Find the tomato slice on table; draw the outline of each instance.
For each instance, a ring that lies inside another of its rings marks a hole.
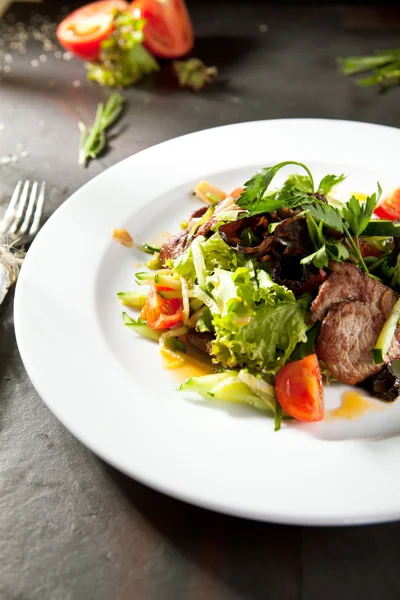
[[[279,401],[284,410],[290,415],[296,419],[302,421],[319,421],[323,419],[324,413],[324,405],[322,380],[317,355],[312,354],[299,361],[295,361],[284,366],[278,374],[276,380],[276,394]]]
[[[141,312],[141,318],[146,321],[150,328],[155,329],[167,329],[172,327],[181,321],[183,317],[183,301],[179,298],[163,299],[158,292],[167,291],[171,291],[171,288],[154,284],[150,289],[145,305]]]
[[[186,54],[192,50],[194,43],[194,34],[192,24],[184,0],[135,0],[131,5],[131,10],[135,18],[142,18],[146,19],[147,23],[144,28],[144,44],[153,55],[160,58],[177,58]]]
[[[380,201],[375,209],[374,214],[381,219],[387,219],[395,221],[400,219],[400,187],[389,196],[384,198]]]
[[[103,0],[91,3],[76,10],[66,17],[59,25],[56,32],[59,42],[66,50],[70,51],[76,56],[84,60],[96,60],[99,58],[101,42],[108,38],[113,30],[113,11],[116,7],[121,10],[127,10],[128,4],[123,0]]]

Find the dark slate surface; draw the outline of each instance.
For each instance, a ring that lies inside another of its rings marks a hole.
[[[0,598],[18,600],[127,599],[205,600],[280,599],[284,600],[397,599],[400,595],[398,571],[400,524],[339,529],[290,527],[255,523],[215,514],[169,499],[119,474],[78,443],[51,414],[35,392],[20,361],[14,337],[11,293],[0,311]],[[263,3],[192,2],[190,6],[198,37],[196,54],[221,68],[219,83],[198,95],[175,88],[166,66],[161,74],[126,92],[130,104],[110,152],[84,170],[77,166],[78,133],[76,123],[79,117],[91,122],[97,102],[105,96],[105,91],[85,83],[82,64],[51,57],[37,69],[29,64],[41,54],[36,44],[30,44],[27,54],[15,58],[10,73],[0,73],[0,123],[6,127],[0,134],[0,159],[7,155],[19,157],[17,162],[0,166],[0,203],[5,203],[19,177],[45,179],[49,186],[47,217],[76,189],[109,166],[142,149],[169,138],[208,127],[249,120],[282,117],[330,117],[400,126],[400,89],[382,96],[372,89],[363,90],[335,71],[336,56],[369,52],[376,48],[400,46],[398,9],[310,5],[271,5]],[[17,19],[27,24],[32,6],[23,4],[15,12]],[[41,10],[50,14],[54,6],[48,2]],[[268,32],[260,32],[260,25],[268,25]],[[82,82],[81,87],[73,87],[74,80]]]

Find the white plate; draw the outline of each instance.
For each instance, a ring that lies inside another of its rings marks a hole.
[[[141,152],[106,171],[74,194],[48,221],[30,249],[20,274],[15,297],[15,320],[18,345],[27,370],[39,394],[64,425],[99,456],[127,474],[160,491],[201,506],[248,518],[298,524],[342,524],[376,522],[397,519],[400,515],[400,403],[386,405],[355,420],[337,420],[306,426],[294,422],[274,434],[271,419],[250,408],[199,401],[175,392],[176,382],[169,371],[163,370],[156,345],[138,337],[121,323],[121,309],[115,293],[132,287],[135,264],[146,260],[139,249],[130,250],[112,241],[110,234],[113,227],[127,227],[137,242],[152,239],[163,230],[178,231],[180,220],[199,204],[190,193],[195,183],[204,178],[228,190],[240,185],[260,167],[288,159],[305,162],[317,176],[327,173],[348,173],[347,191],[374,191],[378,178],[385,191],[400,184],[399,160],[400,130],[361,123],[319,120],[278,120],[231,125],[181,137]],[[339,405],[342,387],[330,387],[325,395],[328,408]]]

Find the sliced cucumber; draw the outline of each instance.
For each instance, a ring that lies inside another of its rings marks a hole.
[[[178,387],[178,391],[186,391],[195,392],[208,399],[212,398],[219,400],[249,404],[258,409],[265,411],[272,411],[271,404],[252,391],[244,382],[239,379],[238,372],[234,371],[225,371],[225,372],[197,377],[192,377]]]
[[[143,307],[146,301],[148,295],[148,291],[131,291],[127,292],[121,292],[117,294],[120,301],[123,305],[139,309]]]
[[[181,290],[175,289],[177,290],[172,290],[162,291],[158,290],[157,292],[159,296],[163,299],[171,299],[182,298],[182,294]]]
[[[276,406],[276,397],[275,390],[274,386],[248,373],[243,370],[239,371],[239,379],[251,389],[253,393],[260,397],[267,405],[272,412],[275,412]]]
[[[373,351],[373,355],[375,364],[382,364],[384,361],[391,345],[400,317],[400,298],[394,306],[390,314],[383,327]]]
[[[202,300],[195,298],[194,298],[190,300],[190,308],[195,312],[202,307],[204,303],[203,302]]]
[[[241,402],[249,404],[257,409],[270,411],[271,409],[270,405],[266,403],[263,399],[256,394],[237,376],[229,377],[211,389],[208,395],[216,399],[234,402]]]
[[[197,377],[191,377],[185,382],[176,388],[180,391],[185,391],[194,392],[199,394],[203,396],[209,396],[209,393],[213,388],[226,379],[232,377],[232,374],[236,374],[236,372],[223,372]]]
[[[197,280],[199,285],[202,290],[205,286],[207,272],[206,270],[204,258],[202,250],[201,245],[206,239],[202,236],[198,236],[193,242],[191,246],[193,259]]]
[[[147,253],[154,254],[152,253],[160,252],[160,247],[156,247],[146,242],[145,241],[142,245],[142,250]]]
[[[157,331],[152,329],[148,326],[146,322],[141,319],[132,319],[125,311],[122,315],[124,322],[126,326],[132,329],[137,333],[142,336],[153,340],[158,341],[160,337],[160,333]]]

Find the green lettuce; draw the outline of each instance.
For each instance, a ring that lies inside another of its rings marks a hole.
[[[215,336],[213,344],[214,361],[230,368],[240,365],[246,366],[252,371],[273,375],[283,366],[299,342],[307,341],[307,314],[311,299],[309,295],[296,299],[290,290],[273,282],[269,274],[260,269],[241,267],[234,272],[218,269],[206,280],[211,296],[218,307],[218,311],[214,311],[212,320]]]
[[[216,233],[206,240],[201,243],[201,248],[207,273],[213,272],[215,268],[220,268],[228,270],[236,270],[240,257],[226,244],[218,233]],[[181,256],[174,260],[173,265],[174,272],[187,280],[191,283],[194,283],[196,279],[196,272],[193,259],[192,245],[188,250]]]
[[[239,255],[216,233],[207,240],[201,236],[195,239],[191,247],[173,262],[174,271],[189,282],[191,298],[196,298],[202,301],[208,308],[196,324],[197,331],[214,333],[213,349],[214,361],[228,368],[247,367],[250,372],[260,373],[271,381],[279,369],[283,366],[298,344],[306,342],[308,328],[308,310],[311,299],[310,294],[296,299],[292,291],[283,286],[274,283],[269,273],[259,265],[243,256]]]

